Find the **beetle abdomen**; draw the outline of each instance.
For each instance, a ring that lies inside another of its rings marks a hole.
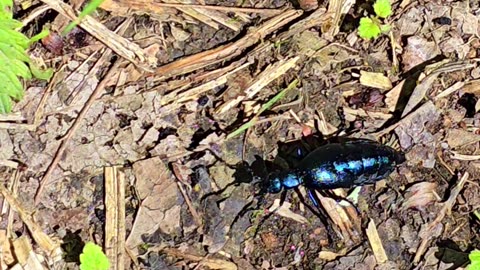
[[[335,143],[326,145],[317,149],[308,155],[302,161],[297,170],[297,174],[303,179],[303,183],[308,187],[312,188],[329,189],[343,187],[348,187],[373,183],[386,177],[393,171],[396,165],[404,161],[404,156],[392,148],[372,141],[365,141],[364,140],[344,143]]]

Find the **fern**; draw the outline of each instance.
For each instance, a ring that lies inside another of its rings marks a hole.
[[[22,33],[17,30],[23,26],[20,21],[13,19],[13,15],[12,11],[13,5],[13,0],[0,0],[0,80],[3,84],[0,84],[0,114],[11,113],[12,105],[12,101],[18,101],[22,99],[24,95],[24,90],[19,78],[28,79],[36,78],[46,80],[50,79],[53,73],[52,69],[43,70],[39,69],[31,60],[26,51],[32,43],[48,35],[48,31],[45,30],[30,39]]]

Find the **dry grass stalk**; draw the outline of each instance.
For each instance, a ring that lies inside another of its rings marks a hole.
[[[177,258],[181,258],[190,261],[194,262],[198,262],[207,267],[211,269],[215,269],[234,270],[238,269],[236,265],[232,262],[226,261],[227,260],[215,259],[206,258],[204,257],[195,255],[180,251],[180,250],[172,248],[167,248],[161,251],[165,253],[170,256]],[[200,269],[204,269],[201,266]]]
[[[105,206],[106,210],[105,233],[105,249],[107,257],[112,264],[110,269],[121,270],[125,269],[124,263],[125,259],[125,241],[126,237],[125,222],[125,174],[117,169],[117,167],[105,167]]]
[[[93,36],[99,40],[116,53],[141,68],[147,71],[151,71],[151,65],[154,63],[148,63],[147,58],[141,48],[136,44],[116,34],[90,16],[86,16],[84,20],[80,24],[80,26]],[[59,13],[73,21],[77,18],[73,9],[68,5],[58,0],[41,0],[46,4]]]
[[[51,257],[52,261],[57,261],[61,260],[62,252],[59,244],[44,233],[41,227],[36,223],[34,221],[30,213],[28,213],[19,201],[2,185],[0,185],[0,193],[10,205],[12,209],[16,211],[23,222],[29,230],[33,238],[38,245],[47,255]]]
[[[180,105],[186,101],[193,100],[197,98],[204,93],[210,90],[223,85],[227,83],[227,78],[249,66],[251,63],[245,63],[239,67],[215,79],[181,93],[179,93],[176,91],[170,93],[162,97],[160,103],[161,105],[165,105],[169,103],[173,102]]]

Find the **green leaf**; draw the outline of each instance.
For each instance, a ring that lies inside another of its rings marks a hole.
[[[11,99],[7,94],[3,93],[2,94],[2,90],[0,87],[0,114],[6,114],[11,112],[12,106]]]
[[[87,242],[83,249],[83,253],[80,256],[80,263],[81,261],[80,270],[108,270],[110,266],[108,259],[101,249],[101,247],[91,242]]]
[[[43,29],[40,33],[34,36],[30,39],[30,44],[32,44],[37,41],[43,39],[43,38],[48,36],[50,33],[51,32],[47,29]]]
[[[472,250],[469,255],[469,259],[471,263],[467,268],[469,270],[480,270],[480,251],[478,250]]]
[[[13,0],[0,0],[0,81],[2,82],[0,85],[0,114],[11,112],[12,106],[12,102],[21,100],[24,95],[24,89],[20,78],[27,79],[31,79],[32,75],[40,79],[47,80],[51,78],[53,74],[53,69],[40,70],[31,60],[26,51],[32,43],[40,39],[48,34],[48,30],[44,30],[40,33],[30,39],[18,30],[23,26],[20,21],[12,19],[12,14]]]
[[[11,97],[12,99],[19,100],[23,97],[23,87],[19,90],[14,82],[12,82],[9,76],[7,76],[3,70],[0,70],[0,80],[2,84],[0,88],[0,94],[5,94]]]
[[[43,80],[50,80],[50,79],[53,75],[53,69],[49,69],[51,68],[44,70],[40,69],[37,65],[33,64],[30,64],[30,69],[34,77]]]
[[[391,27],[389,24],[383,24],[385,25],[381,25],[381,32],[384,33],[388,33],[390,31]]]
[[[17,29],[23,26],[22,22],[18,21],[19,20],[10,19],[6,19],[2,18],[1,20],[0,18],[0,28],[7,29]]]
[[[69,24],[62,32],[63,35],[65,35],[71,31],[74,27],[80,23],[83,18],[92,13],[102,4],[104,0],[92,0],[87,4],[79,15],[77,19]]]
[[[29,57],[26,53],[24,49],[16,44],[8,44],[1,42],[0,43],[0,50],[6,54],[7,55],[9,59],[17,59],[27,63],[31,61]]]
[[[372,19],[365,17],[364,17],[360,19],[360,24],[358,30],[358,32],[359,36],[365,39],[377,38],[380,34],[381,30],[378,24],[373,21]]]
[[[23,78],[24,79],[32,79],[32,74],[28,66],[24,62],[17,59],[11,59],[11,64],[15,74],[16,75]]]
[[[377,0],[373,6],[374,10],[374,11],[378,17],[385,18],[386,18],[391,15],[392,11],[391,9],[391,5],[389,0]]]
[[[27,49],[29,46],[29,41],[28,37],[27,37],[21,33],[11,29],[0,28],[0,42],[6,43],[9,44],[16,44],[20,46],[24,49]]]
[[[0,0],[0,18],[3,19],[11,19],[13,16],[12,10],[13,4],[13,0]]]

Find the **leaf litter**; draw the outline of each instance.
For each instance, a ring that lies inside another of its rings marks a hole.
[[[8,217],[18,229],[25,221],[25,209],[34,212],[36,233],[40,228],[54,238],[73,245],[72,234],[84,241],[104,242],[105,208],[105,168],[114,165],[123,169],[126,178],[125,217],[126,239],[117,239],[113,246],[127,247],[125,260],[130,270],[134,265],[152,269],[258,269],[263,267],[311,269],[317,268],[332,269],[409,269],[413,266],[445,270],[452,260],[446,257],[436,258],[435,253],[446,248],[444,241],[454,241],[458,253],[466,254],[477,245],[479,222],[472,213],[478,206],[478,183],[480,153],[478,95],[478,18],[474,2],[393,3],[390,33],[370,41],[360,39],[355,27],[368,10],[349,1],[331,1],[320,5],[301,0],[302,11],[287,1],[269,1],[253,6],[227,1],[197,4],[167,2],[163,4],[105,1],[101,7],[112,14],[97,13],[85,23],[86,41],[75,48],[68,46],[62,48],[62,57],[39,44],[36,53],[50,65],[57,67],[55,77],[47,84],[33,84],[23,101],[14,106],[14,114],[0,121],[0,172],[10,188],[17,174],[19,189],[11,189],[23,204],[11,204],[17,214]],[[303,154],[339,135],[393,141],[406,153],[407,161],[384,181],[358,189],[354,200],[347,190],[319,191],[320,207],[314,207],[304,192],[287,192],[284,204],[280,204],[280,195],[260,194],[257,179],[264,179],[270,171],[294,167]],[[123,61],[105,78],[114,51]],[[33,252],[47,255],[55,246],[40,245]],[[60,30],[69,23],[59,16],[52,23]],[[37,201],[33,200],[41,182],[46,183]],[[99,38],[98,30],[111,29],[106,37]],[[62,266],[79,267],[55,257]],[[63,5],[52,1],[47,3],[57,10]],[[468,261],[454,261],[455,265],[465,265]],[[92,93],[98,94],[91,102]]]

